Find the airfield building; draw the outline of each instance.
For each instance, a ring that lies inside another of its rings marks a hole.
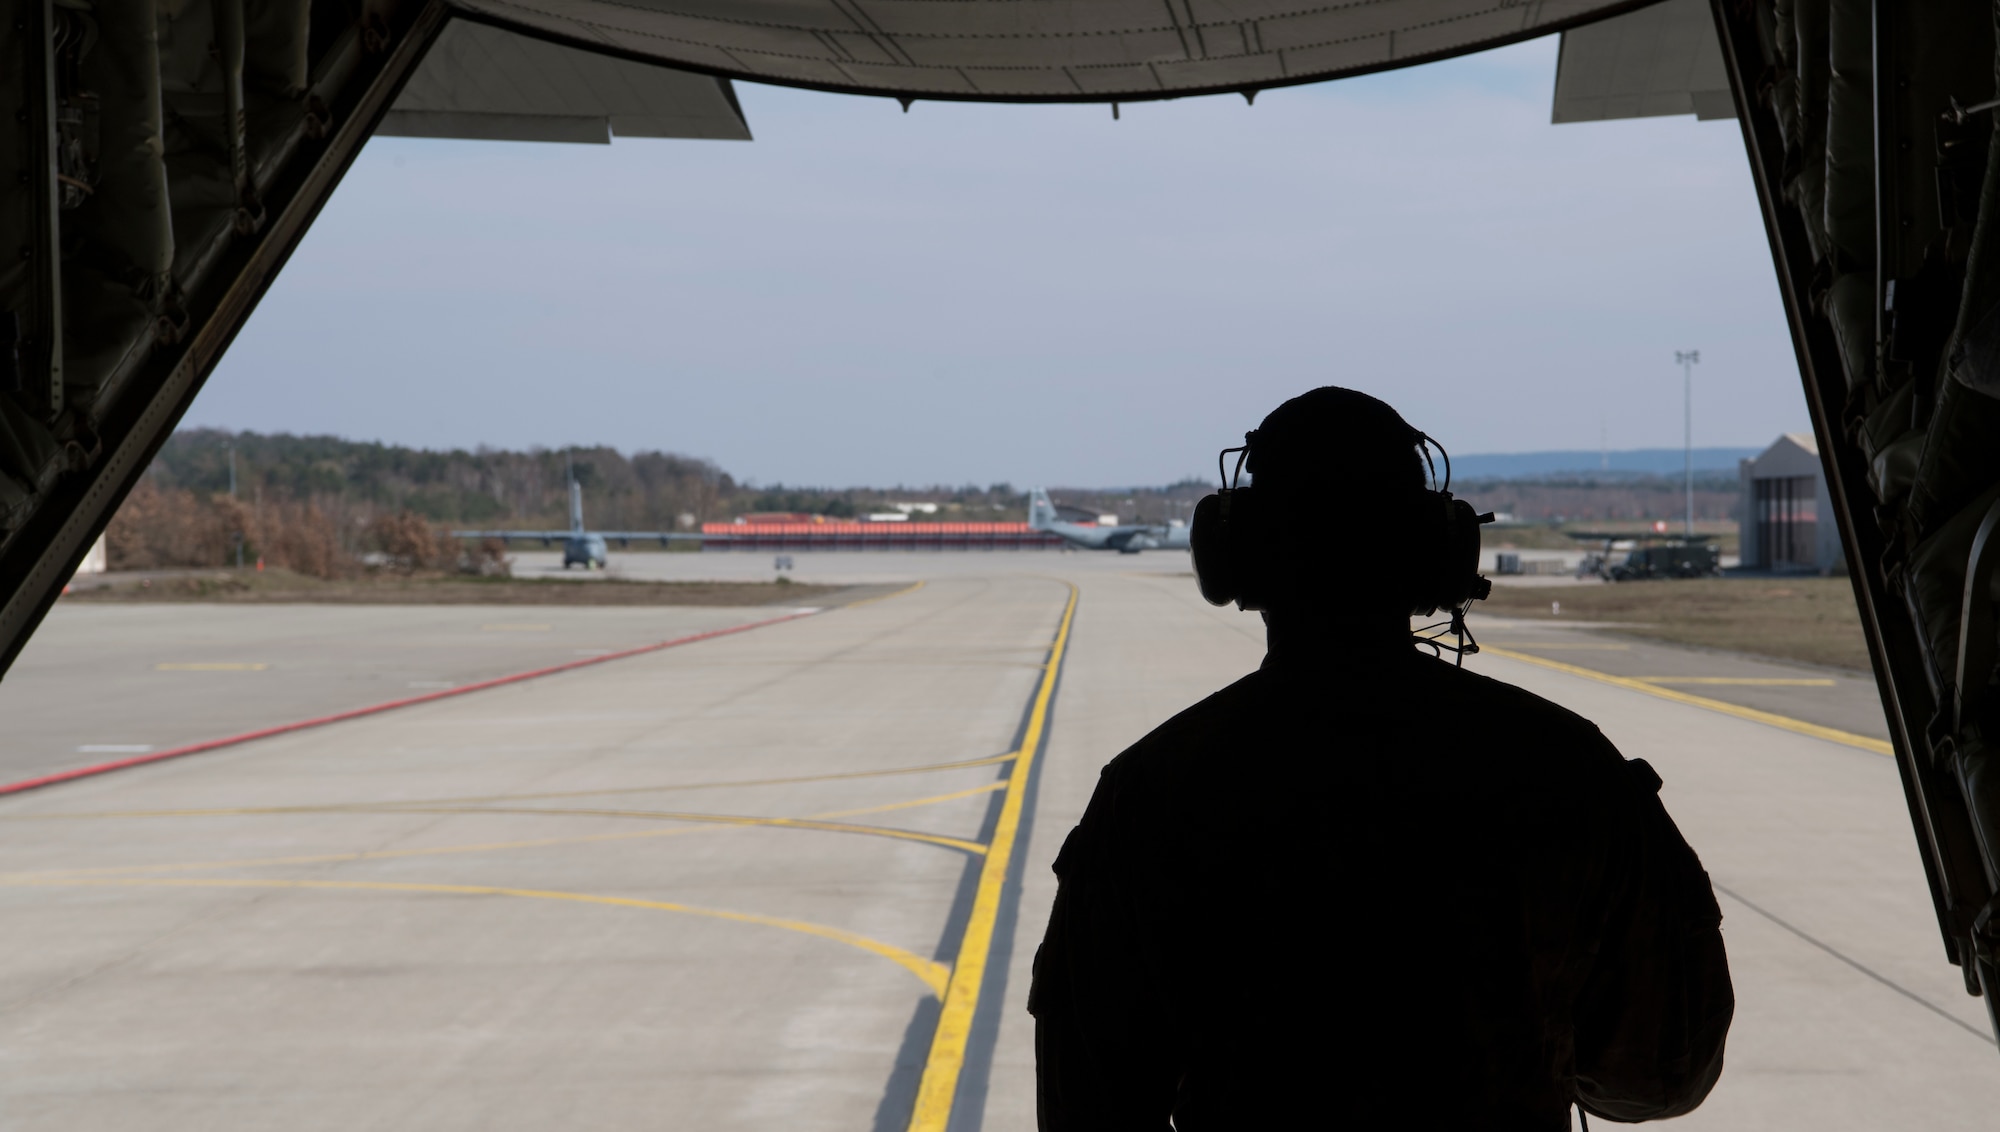
[[[1023,522],[882,522],[828,521],[821,516],[817,522],[763,521],[758,521],[714,522],[702,524],[703,551],[978,550],[1061,550],[1066,544],[1060,535],[1033,529]]]
[[[1810,434],[1784,434],[1759,455],[1740,462],[1741,503],[1739,512],[1741,560],[1743,567],[1781,572],[1810,572],[1828,574],[1845,571],[1845,558],[1816,442]]]

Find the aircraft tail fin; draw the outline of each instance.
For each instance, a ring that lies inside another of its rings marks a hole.
[[[584,532],[584,524],[582,502],[582,494],[580,484],[572,480],[570,484],[570,527],[572,532],[579,534]]]
[[[1045,489],[1038,487],[1031,489],[1029,496],[1028,525],[1031,530],[1049,530],[1056,520],[1057,513]]]

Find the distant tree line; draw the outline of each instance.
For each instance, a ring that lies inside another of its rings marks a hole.
[[[262,497],[332,502],[369,512],[410,512],[438,524],[566,528],[570,474],[584,487],[588,519],[593,526],[638,529],[670,529],[686,514],[699,521],[733,505],[740,485],[709,461],[655,451],[624,455],[609,447],[515,450],[488,449],[436,451],[329,437],[194,429],[175,432],[154,461],[149,475],[159,487],[211,495],[228,490],[230,453],[235,452],[238,499]]]
[[[366,560],[410,569],[491,568],[500,548],[465,548],[443,533],[452,528],[564,529],[568,524],[568,483],[572,475],[584,490],[586,522],[594,529],[683,530],[749,512],[800,512],[847,518],[887,510],[895,502],[935,502],[937,512],[912,514],[912,521],[1023,519],[1026,495],[1008,484],[878,488],[832,488],[742,484],[708,460],[655,451],[623,454],[612,448],[429,450],[331,437],[189,429],[173,433],[109,527],[107,545],[112,569],[222,566],[259,561],[326,578],[353,572]]]
[[[890,510],[896,503],[932,503],[935,512],[913,511],[910,521],[1021,521],[1026,517],[1027,493],[1010,484],[841,488],[743,484],[708,460],[657,451],[624,454],[605,446],[516,451],[485,448],[438,451],[328,437],[191,429],[173,433],[110,526],[107,545],[113,569],[219,566],[258,560],[326,578],[357,570],[364,559],[402,569],[494,568],[499,547],[468,548],[443,533],[454,527],[560,529],[567,526],[569,478],[583,485],[587,524],[596,529],[673,530],[754,512],[798,512],[844,519]],[[1585,477],[1461,482],[1453,489],[1480,509],[1508,512],[1527,522],[1677,518],[1684,507],[1679,478],[1618,476],[1600,481]],[[1056,502],[1092,515],[1116,515],[1122,524],[1185,521],[1214,483],[1192,477],[1166,486],[1111,489],[1049,488]],[[1736,501],[1734,479],[1708,475],[1697,477],[1696,518],[1729,518]],[[1343,501],[1326,500],[1326,517],[1338,519]],[[230,460],[235,458],[235,491],[231,495]]]
[[[260,561],[320,577],[336,577],[360,569],[364,560],[399,569],[492,569],[500,557],[497,546],[467,547],[444,533],[453,526],[560,529],[568,526],[568,481],[572,473],[585,490],[588,520],[596,527],[671,529],[726,510],[740,492],[739,485],[708,461],[651,451],[625,456],[612,449],[432,451],[329,437],[192,429],[172,435],[107,529],[107,551],[113,569],[219,566]]]

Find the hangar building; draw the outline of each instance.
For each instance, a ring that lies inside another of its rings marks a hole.
[[[1845,571],[1845,558],[1816,442],[1810,434],[1785,433],[1757,457],[1739,462],[1742,498],[1739,514],[1741,565],[1752,569],[1830,574]]]

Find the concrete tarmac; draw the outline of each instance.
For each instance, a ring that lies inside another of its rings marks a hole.
[[[801,583],[844,585],[903,582],[942,575],[1031,572],[1087,556],[1087,552],[1057,550],[934,552],[822,552],[728,551],[699,552],[623,551],[612,547],[604,570],[563,568],[561,551],[510,550],[513,572],[516,577],[589,581],[608,577],[639,581],[769,581],[780,573],[776,564],[782,557],[792,564],[781,571]],[[1146,566],[1142,556],[1122,556],[1126,565],[1144,569],[1160,569],[1159,559]],[[1180,568],[1185,569],[1185,555],[1176,555]]]
[[[58,603],[0,686],[0,719],[7,720],[7,741],[0,749],[0,780],[13,781],[61,769],[340,711],[784,614],[788,608],[732,609],[692,607],[225,605],[94,605]]]
[[[1022,801],[982,995],[972,1013],[950,1128],[1033,1128],[1032,1021],[1024,1012],[1030,965],[1055,886],[1048,866],[1109,758],[1173,713],[1255,667],[1263,648],[1257,618],[1200,602],[1180,555],[795,555],[802,581],[926,578],[912,593],[732,636],[0,801],[0,1124],[10,1128],[907,1128],[949,986],[1010,795]],[[1666,802],[1718,884],[1740,1004],[1723,1083],[1684,1127],[1742,1129],[1990,1128],[2000,1105],[2000,1055],[1942,952],[1892,762],[1865,747],[1882,733],[1848,676],[1648,644],[1580,628],[1474,620],[1482,638],[1505,649],[1469,662],[1591,716],[1624,751],[1661,771]],[[248,617],[207,642],[215,655],[311,656],[310,608],[116,607],[103,624],[54,618],[0,691],[0,719],[72,752],[117,706],[90,674],[128,664],[131,721],[177,734],[231,723],[247,702],[234,685],[145,685],[191,675],[266,677],[283,696],[375,697],[395,680],[340,683],[290,661],[255,671],[155,669],[138,661],[186,653],[217,611]],[[561,610],[610,619],[536,632],[471,629],[544,615],[459,609],[390,611],[366,626],[374,648],[503,664],[670,633],[697,618],[750,621],[771,610]],[[1013,762],[1072,583],[1079,601],[1035,772],[1016,782]],[[1852,733],[1853,742],[1800,733],[1648,692],[1648,683]],[[1437,741],[1479,742],[1477,724]]]

